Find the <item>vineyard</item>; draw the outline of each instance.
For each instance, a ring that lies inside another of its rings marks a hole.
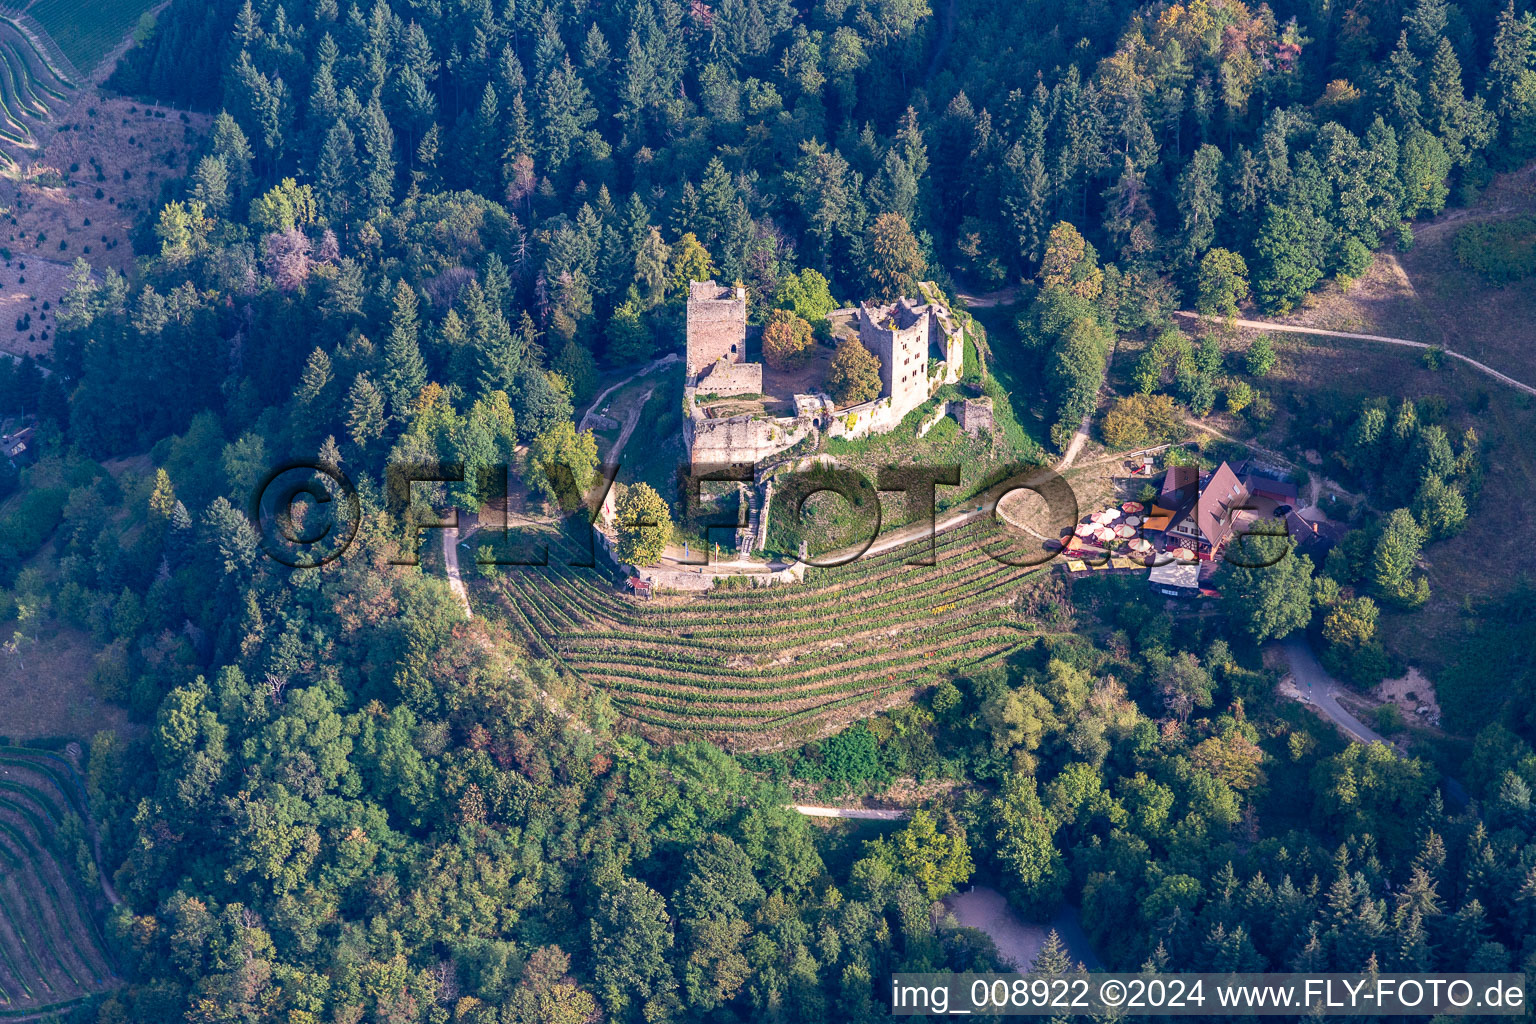
[[[68,62],[57,51],[50,56],[46,34],[33,31],[25,20],[12,15],[0,15],[0,165],[13,166],[39,148],[38,130],[69,102],[75,90]]]
[[[987,552],[1009,549],[1007,538],[989,527],[967,526],[936,538],[937,566],[904,565],[920,551],[912,545],[835,568],[809,570],[805,585],[741,590],[717,588],[706,595],[635,600],[616,591],[609,580],[591,570],[564,568],[553,551],[547,568],[508,571],[497,578],[492,590],[535,654],[552,660],[563,673],[605,694],[638,730],[659,739],[704,738],[740,749],[765,749],[811,738],[897,702],[947,676],[1001,658],[1032,643],[1044,631],[1014,608],[1015,600],[1043,570],[1003,564]]]
[[[25,1020],[65,1010],[116,983],[101,924],[103,898],[100,888],[81,879],[81,870],[94,875],[95,867],[84,823],[86,814],[81,788],[71,766],[60,756],[47,752],[0,746],[0,1021]]]
[[[153,0],[114,0],[108,3],[97,0],[33,0],[25,10],[39,25],[67,62],[80,71],[76,78],[91,74],[135,29],[153,21],[144,17],[155,5]]]

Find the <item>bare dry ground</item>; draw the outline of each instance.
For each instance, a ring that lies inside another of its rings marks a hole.
[[[98,274],[110,267],[124,272],[134,261],[131,236],[137,222],[151,211],[166,179],[186,176],[189,150],[208,125],[209,117],[102,95],[92,86],[81,89],[76,101],[40,133],[43,145],[36,157],[0,175],[0,307],[0,352],[41,355],[51,350],[54,309],[68,285],[69,268],[77,257],[84,258]]]
[[[1415,668],[1410,668],[1405,675],[1394,679],[1385,680],[1375,688],[1374,693],[1380,700],[1396,702],[1406,717],[1415,715],[1418,707],[1427,705],[1434,720],[1440,719],[1441,711],[1432,684]]]
[[[37,637],[24,640],[13,650],[0,650],[0,733],[16,741],[59,736],[89,737],[102,729],[114,729],[122,733],[130,728],[125,711],[100,699],[92,688],[93,646],[88,635],[65,627],[45,627]]]
[[[1536,166],[1535,162],[1521,171],[1498,176],[1473,207],[1455,210],[1415,228],[1415,245],[1407,253],[1380,252],[1368,274],[1344,291],[1332,284],[1308,300],[1287,322],[1319,328],[1403,337],[1451,348],[1528,383],[1536,382],[1536,346],[1531,343],[1536,319],[1536,286],[1529,280],[1499,288],[1457,263],[1452,244],[1460,228],[1480,221],[1499,220],[1536,212]]]

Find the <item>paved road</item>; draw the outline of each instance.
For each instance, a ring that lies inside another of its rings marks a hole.
[[[1335,331],[1257,320],[1238,319],[1234,321],[1237,326],[1276,332],[1308,334],[1368,341],[1423,350],[1438,347],[1426,343],[1407,339],[1368,334]],[[1519,381],[1476,360],[1448,348],[1442,348],[1445,355],[1458,360],[1499,381],[1536,397],[1536,387]],[[1213,315],[1205,315],[1189,312],[1179,312],[1178,316],[1222,322],[1225,318]]]
[[[1325,714],[1354,741],[1366,743],[1382,743],[1390,745],[1386,739],[1367,727],[1339,704],[1336,693],[1344,686],[1331,676],[1316,659],[1303,633],[1295,632],[1279,643],[1287,659],[1298,690],[1310,698],[1310,703]]]
[[[905,809],[880,809],[840,808],[800,805],[791,805],[792,809],[803,815],[817,817],[862,819],[875,820],[902,820],[909,816],[910,811]]]

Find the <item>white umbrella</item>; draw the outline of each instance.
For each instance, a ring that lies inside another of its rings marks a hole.
[[[1115,529],[1116,535],[1122,538],[1128,539],[1135,536],[1136,531],[1133,527],[1126,525],[1122,525]]]
[[[1119,508],[1108,508],[1102,514],[1106,521],[1113,521],[1121,517],[1122,513]]]

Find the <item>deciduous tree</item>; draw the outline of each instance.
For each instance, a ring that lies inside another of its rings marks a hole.
[[[637,483],[626,489],[616,508],[618,538],[617,551],[620,561],[637,566],[654,564],[661,556],[671,537],[672,525],[670,510],[657,492],[646,483]]]
[[[881,392],[880,360],[855,338],[842,341],[831,359],[827,383],[828,389],[840,405],[854,405],[875,399]]]

